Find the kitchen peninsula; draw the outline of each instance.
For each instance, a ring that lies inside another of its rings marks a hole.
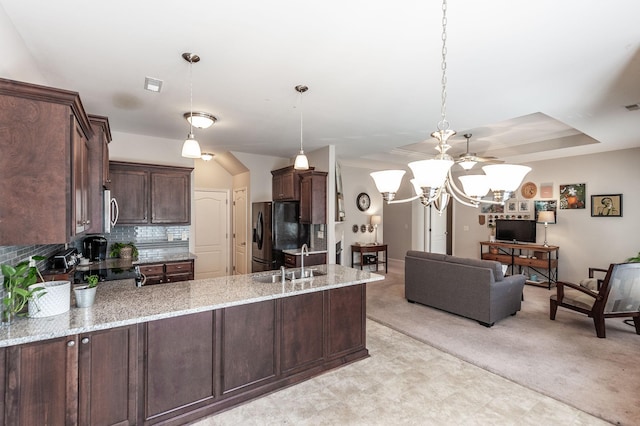
[[[131,279],[100,284],[95,305],[87,309],[72,308],[69,312],[54,317],[18,320],[9,327],[0,329],[0,358],[5,418],[12,424],[42,424],[45,418],[51,424],[183,424],[312,377],[332,368],[367,357],[365,325],[366,313],[365,283],[384,279],[379,275],[336,265],[314,266],[319,274],[313,278],[265,284],[264,277],[277,271],[182,282],[137,288]]]

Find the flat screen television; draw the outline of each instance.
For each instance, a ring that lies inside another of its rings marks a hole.
[[[496,240],[503,241],[521,243],[536,243],[536,222],[533,220],[505,220],[499,219],[495,221],[496,233]]]

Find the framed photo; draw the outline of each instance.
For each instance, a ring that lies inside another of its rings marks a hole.
[[[541,183],[540,186],[540,197],[543,198],[553,198],[553,183]]]
[[[554,211],[554,222],[547,222],[550,223],[556,223],[557,219],[557,213],[556,208],[557,204],[556,200],[546,201],[540,201],[536,200],[535,203],[535,215],[534,219],[538,222],[538,216],[541,211]]]
[[[526,212],[530,212],[530,200],[519,200],[518,203],[518,212],[524,213]]]
[[[517,212],[518,210],[518,201],[514,199],[510,199],[506,201],[505,206],[505,211],[510,213]]]
[[[586,184],[581,183],[579,184],[574,184],[560,185],[560,209],[586,209]]]
[[[591,195],[591,217],[622,217],[622,194],[607,194],[603,195]]]

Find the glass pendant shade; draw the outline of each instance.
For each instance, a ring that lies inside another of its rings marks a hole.
[[[460,162],[459,163],[459,164],[463,169],[468,171],[468,170],[472,169],[475,164],[477,164],[477,162],[469,160],[465,160]]]
[[[308,170],[309,168],[309,164],[308,159],[302,150],[301,150],[299,154],[296,157],[294,163],[294,169],[299,170]]]
[[[386,171],[373,172],[369,174],[373,178],[379,192],[384,193],[396,193],[400,186],[403,176],[406,172],[403,170],[384,170]]]
[[[454,160],[442,159],[431,159],[429,160],[423,160],[412,162],[408,164],[412,171],[417,183],[419,187],[437,188],[443,186],[449,170],[454,163]]]
[[[488,193],[490,188],[488,182],[487,175],[467,175],[465,176],[460,176],[459,178],[461,182],[463,187],[464,193],[471,197],[480,198],[484,197]]]
[[[184,143],[182,149],[182,157],[189,158],[201,158],[201,150],[198,142],[195,138],[194,133],[189,133],[187,138]]]
[[[531,171],[531,167],[521,165],[499,164],[483,166],[482,168],[488,179],[488,184],[492,191],[496,191],[500,190],[505,191],[515,191],[520,185],[526,174]]]

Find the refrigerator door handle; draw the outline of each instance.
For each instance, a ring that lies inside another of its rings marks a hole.
[[[263,245],[264,227],[263,215],[262,212],[259,212],[258,215],[256,227],[256,237],[257,247],[260,251],[261,250]]]

